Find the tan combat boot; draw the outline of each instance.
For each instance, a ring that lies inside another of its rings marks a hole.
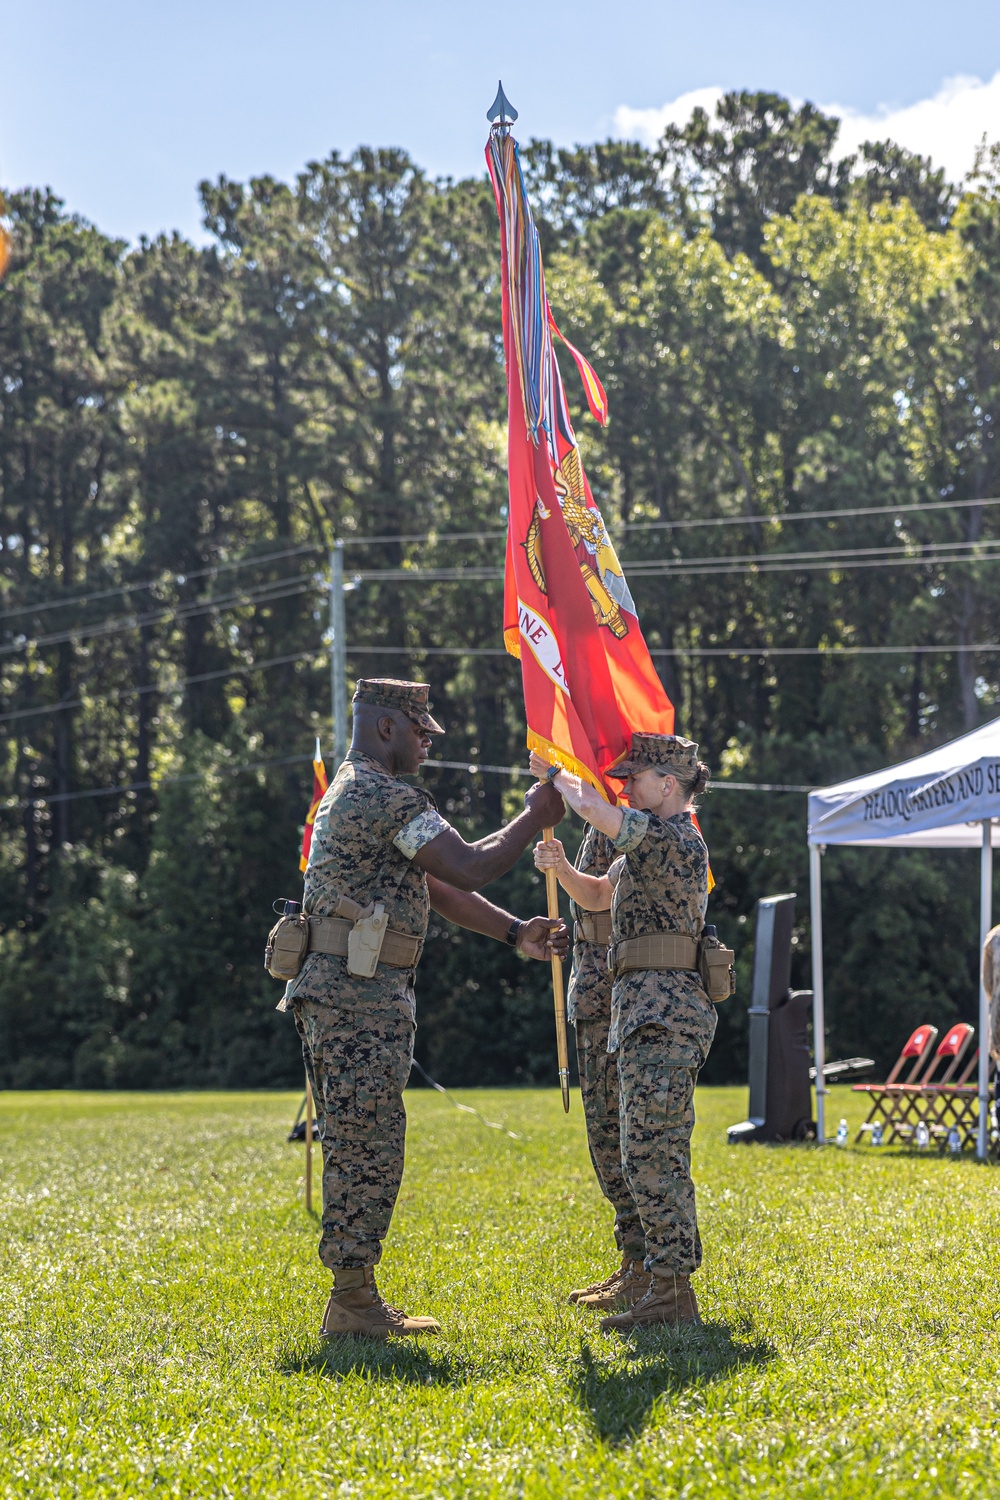
[[[334,1286],[325,1309],[320,1332],[322,1338],[350,1336],[383,1340],[395,1336],[440,1332],[440,1325],[431,1317],[411,1317],[387,1304],[378,1292],[372,1267],[361,1270],[339,1269],[334,1272]]]
[[[623,1264],[619,1272],[602,1287],[581,1295],[577,1299],[578,1305],[597,1312],[628,1309],[637,1304],[649,1290],[651,1279],[650,1274],[645,1271],[641,1260],[627,1259]]]
[[[603,1319],[600,1326],[602,1332],[617,1332],[626,1334],[634,1330],[660,1325],[673,1326],[698,1325],[701,1321],[695,1294],[690,1284],[690,1275],[658,1271],[651,1276],[651,1284],[645,1295],[626,1311]]]
[[[629,1256],[625,1253],[621,1264],[606,1279],[586,1287],[573,1290],[568,1297],[568,1301],[572,1304],[578,1303],[583,1298],[602,1294],[617,1286],[631,1264]]]

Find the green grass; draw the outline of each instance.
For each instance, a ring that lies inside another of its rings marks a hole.
[[[391,1301],[440,1317],[444,1337],[382,1347],[341,1344],[324,1351],[315,1335],[329,1279],[315,1258],[316,1225],[302,1206],[303,1149],[283,1142],[297,1100],[279,1095],[0,1095],[0,1162],[4,1241],[0,1311],[0,1494],[7,1496],[630,1496],[976,1496],[1000,1494],[1000,1438],[997,1427],[1000,1175],[971,1161],[861,1149],[727,1148],[723,1128],[745,1115],[745,1090],[701,1090],[695,1152],[706,1260],[698,1281],[705,1328],[643,1334],[627,1344],[599,1334],[595,1318],[566,1304],[567,1290],[612,1267],[609,1218],[591,1178],[578,1098],[566,1120],[554,1092],[468,1092],[459,1096],[520,1134],[515,1141],[427,1091],[409,1093],[409,1163],[380,1278]],[[845,1108],[837,1091],[831,1105],[833,1128]]]

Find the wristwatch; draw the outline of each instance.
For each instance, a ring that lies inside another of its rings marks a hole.
[[[553,763],[549,768],[546,774],[546,780],[549,782],[553,782],[563,769],[563,767],[557,763]]]
[[[515,917],[512,921],[505,937],[505,942],[510,946],[516,949],[521,930],[525,924],[519,919]]]

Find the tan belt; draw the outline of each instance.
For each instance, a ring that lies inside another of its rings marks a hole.
[[[354,924],[344,918],[309,916],[310,934],[309,953],[317,952],[346,958],[348,951],[348,934]],[[422,952],[423,941],[414,936],[387,928],[379,957],[379,963],[398,968],[406,969],[416,967]]]
[[[605,947],[610,943],[612,932],[611,914],[609,910],[586,913],[574,922],[574,943],[582,942],[599,945]]]
[[[609,966],[616,975],[635,970],[696,970],[698,963],[698,939],[671,932],[657,932],[622,941],[609,949]]]

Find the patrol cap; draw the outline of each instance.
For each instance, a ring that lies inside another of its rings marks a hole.
[[[625,758],[605,773],[608,777],[623,780],[632,774],[647,768],[654,768],[689,779],[696,777],[698,762],[698,744],[676,735],[637,733],[633,734],[631,748]]]
[[[431,734],[441,734],[445,732],[430,713],[429,694],[429,684],[392,679],[358,679],[352,703],[362,703],[400,711]]]

